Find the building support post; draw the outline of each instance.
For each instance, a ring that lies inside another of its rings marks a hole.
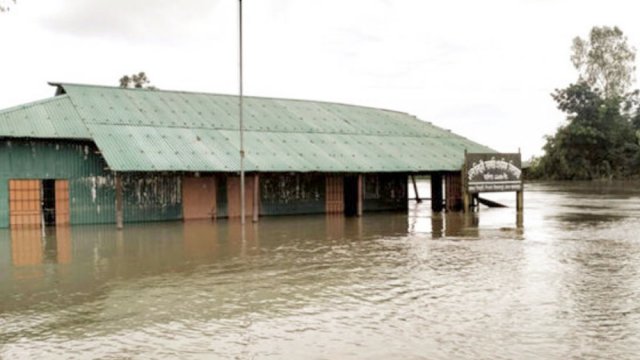
[[[422,200],[419,195],[418,188],[416,182],[415,177],[412,173],[411,178],[414,190],[415,196],[417,203],[421,203],[422,201]]]
[[[466,164],[467,152],[465,148],[465,163],[462,168],[460,178],[461,189],[462,195],[462,202],[463,212],[468,212],[472,209],[473,205],[473,199],[474,195],[469,192],[469,188],[467,184],[468,180],[466,175],[468,170]]]
[[[243,107],[243,31],[243,23],[242,0],[238,0],[239,10],[239,132],[240,154],[240,201],[241,223],[243,226],[245,223],[245,180],[244,157],[245,159],[244,142]]]
[[[471,194],[469,194],[467,190],[464,188],[462,189],[463,195],[462,194],[463,200],[463,212],[467,212],[471,209],[472,199]]]
[[[260,204],[260,199],[259,188],[260,190],[259,181],[259,174],[255,172],[253,182],[254,189],[253,187],[253,223],[258,222],[259,218]]]
[[[460,189],[462,197],[462,209],[464,213],[469,212],[473,204],[473,195],[469,193],[469,189],[467,175],[467,171],[468,171],[466,163],[467,161],[467,149],[465,149],[464,154],[464,158],[465,160],[460,173],[460,185],[461,189]]]
[[[523,214],[524,196],[523,197],[524,191],[522,190],[517,192],[516,193],[516,225],[519,229],[523,227],[524,218]]]
[[[516,204],[517,212],[523,212],[523,204],[524,200],[523,193],[525,193],[521,190],[516,192]]]
[[[432,211],[437,212],[441,212],[443,209],[443,196],[442,177],[442,173],[434,173],[430,175],[431,189],[431,207]]]
[[[359,173],[357,180],[357,217],[361,217],[363,213],[363,202],[364,198],[363,189],[363,175]]]
[[[116,215],[115,213],[116,221],[116,226],[118,230],[123,229],[123,197],[122,180],[120,175],[114,172],[115,180],[115,207]]]

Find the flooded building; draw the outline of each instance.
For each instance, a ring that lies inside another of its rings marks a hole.
[[[86,224],[126,222],[227,218],[240,216],[239,100],[236,96],[170,91],[147,90],[55,83],[56,94],[51,98],[0,111],[0,228],[25,225]],[[442,182],[449,192],[445,205],[452,208],[459,205],[460,169],[464,160],[464,152],[491,152],[488,148],[404,113],[366,107],[313,101],[244,97],[245,185],[247,216],[322,213],[358,215],[368,211],[406,210],[408,201],[408,177],[417,174],[431,175],[434,185],[432,197],[442,199]]]

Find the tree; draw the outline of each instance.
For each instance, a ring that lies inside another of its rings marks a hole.
[[[16,3],[16,0],[0,0],[0,12],[5,12],[10,10],[11,5]]]
[[[545,152],[536,164],[533,174],[545,178],[575,180],[582,180],[604,178],[624,178],[640,175],[640,92],[629,90],[634,80],[635,64],[635,49],[629,46],[623,32],[617,27],[595,27],[591,30],[589,40],[584,40],[578,37],[573,42],[571,59],[579,74],[579,81],[563,89],[557,89],[551,94],[559,109],[568,115],[566,123],[559,127],[554,135],[546,137]]]
[[[587,39],[576,37],[573,41],[571,61],[579,73],[579,81],[601,90],[605,97],[621,96],[627,91],[634,81],[635,64],[635,48],[628,46],[627,38],[618,27],[602,27],[593,27]]]
[[[143,88],[153,90],[158,89],[154,86],[150,85],[150,81],[145,73],[146,72],[139,72],[138,74],[134,74],[130,76],[125,75],[119,79],[119,86],[123,88],[137,88],[141,89]]]
[[[617,177],[621,178],[631,176],[635,172],[634,160],[640,151],[633,127],[625,110],[628,105],[627,100],[620,97],[606,97],[597,89],[593,89],[586,83],[582,82],[554,92],[552,96],[557,103],[559,109],[568,114],[567,123],[559,128],[555,135],[546,137],[545,154],[540,160],[538,172],[550,178],[580,180]]]

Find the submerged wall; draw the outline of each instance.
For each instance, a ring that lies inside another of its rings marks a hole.
[[[10,179],[69,179],[70,224],[86,224],[115,223],[115,185],[114,176],[93,142],[77,141],[59,141],[0,139],[0,228],[7,228],[9,224],[9,204],[8,183]],[[122,177],[124,204],[124,222],[136,222],[178,220],[183,219],[182,180],[184,174],[172,173],[124,173],[118,175]],[[260,215],[310,214],[326,212],[326,173],[272,173],[259,175]],[[364,178],[364,211],[407,210],[407,174],[366,174]],[[216,206],[218,218],[226,217],[228,212],[228,175],[217,174]]]
[[[183,218],[182,209],[181,176],[176,174],[136,173],[122,174],[124,215],[124,222],[140,222],[174,220],[179,220]]]
[[[70,224],[115,223],[115,197],[114,176],[107,168],[106,163],[93,143],[89,142],[54,142],[34,140],[1,139],[0,144],[0,228],[7,228],[9,224],[9,207],[8,180],[13,179],[69,179]],[[180,177],[176,175],[152,174],[123,174],[123,187],[125,222],[176,220],[182,218],[182,209],[180,189]]]
[[[363,207],[364,211],[383,211],[404,210],[408,210],[408,176],[405,174],[367,174],[364,178],[364,202]]]
[[[321,174],[293,173],[285,173],[281,174],[260,174],[260,215],[306,214],[325,213],[325,176]]]
[[[69,179],[70,209],[71,224],[100,223],[114,222],[113,194],[113,178],[105,170],[106,164],[93,144],[88,142],[75,142],[55,143],[43,141],[31,141],[2,139],[0,145],[0,227],[5,228],[9,226],[9,208],[8,179]]]
[[[285,173],[283,174],[264,174],[260,176],[260,198],[261,202],[260,215],[306,214],[326,213],[326,182],[327,174],[315,173]],[[363,211],[391,211],[408,209],[408,197],[407,188],[408,176],[404,174],[367,174],[363,176],[364,186],[364,192]]]

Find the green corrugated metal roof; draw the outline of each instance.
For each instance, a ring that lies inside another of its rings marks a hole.
[[[462,166],[465,148],[470,152],[491,152],[491,149],[404,113],[358,106],[322,102],[252,97],[244,97],[246,171],[409,172],[458,170]],[[58,84],[64,94],[48,101],[67,105],[59,116],[81,122],[79,128],[95,142],[111,169],[118,171],[239,171],[238,97],[234,96],[184,92],[147,90],[68,84]],[[29,136],[27,131],[11,134],[0,128],[0,136]],[[41,131],[43,135],[49,130],[54,137],[62,137],[50,129]],[[32,119],[36,124],[44,120]]]
[[[92,139],[88,131],[81,118],[72,104],[68,95],[64,95],[19,106],[0,111],[0,136],[17,137],[42,138],[87,139]]]

